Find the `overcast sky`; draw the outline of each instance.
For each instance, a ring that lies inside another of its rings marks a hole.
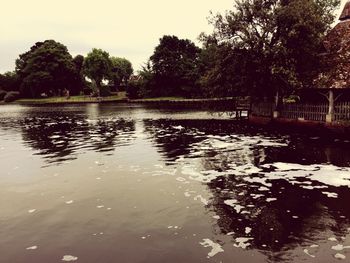
[[[89,0],[62,0],[58,1],[40,0],[12,0],[1,4],[0,29],[0,73],[14,69],[17,56],[28,50],[35,42],[49,39],[53,39],[66,45],[73,56],[79,54],[85,55],[93,48],[100,48],[108,51],[110,55],[128,58],[133,64],[134,69],[138,69],[152,55],[154,47],[159,43],[159,38],[166,34],[190,39],[196,41],[200,32],[211,32],[212,28],[206,21],[210,10],[216,13],[232,8],[233,0],[102,0],[95,1]],[[342,0],[342,8],[346,1]]]

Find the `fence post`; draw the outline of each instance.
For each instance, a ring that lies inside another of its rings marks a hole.
[[[328,107],[328,112],[326,116],[326,123],[332,123],[334,120],[334,94],[333,90],[330,89],[329,91],[328,104],[329,102]]]

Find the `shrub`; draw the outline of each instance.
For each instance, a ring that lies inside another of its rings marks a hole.
[[[135,82],[131,81],[127,87],[126,91],[127,93],[127,97],[131,99],[136,99],[140,97],[140,91],[141,87],[140,87],[141,85],[137,82]]]
[[[6,95],[8,93],[6,91],[2,90],[0,90],[0,101],[2,101]]]
[[[100,90],[100,96],[102,97],[111,96],[111,91],[109,86],[102,86]]]
[[[12,102],[14,101],[20,97],[19,94],[20,96],[19,92],[12,91],[10,92],[9,92],[5,95],[4,100],[6,102]]]

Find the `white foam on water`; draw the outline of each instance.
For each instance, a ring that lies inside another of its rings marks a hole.
[[[186,192],[184,193],[185,197],[190,197],[192,195],[188,192]]]
[[[70,201],[66,201],[65,203],[67,204],[71,204],[75,201],[71,200],[68,200]]]
[[[194,197],[194,200],[197,201],[199,199],[203,204],[208,205],[209,203],[205,198],[200,195],[198,195]]]
[[[337,251],[341,251],[345,249],[349,249],[350,247],[350,246],[345,246],[341,244],[339,244],[331,247],[332,249]]]
[[[245,227],[245,233],[248,234],[252,231],[252,228],[248,227]]]
[[[237,203],[238,201],[234,199],[228,199],[230,200],[225,200],[224,202],[225,204],[230,206],[234,208],[238,214],[239,213],[240,213],[242,209],[246,208],[245,207],[238,204]]]
[[[268,198],[267,197],[266,202],[270,202],[275,201],[278,199],[276,198]]]
[[[203,241],[198,243],[204,247],[210,247],[212,248],[210,252],[208,254],[207,258],[210,258],[214,256],[219,253],[224,252],[220,244],[216,243],[209,239],[203,239]]]
[[[321,193],[327,195],[327,197],[332,198],[338,198],[338,194],[337,193],[327,192],[323,192]]]
[[[316,248],[320,246],[316,244],[312,244],[311,246],[310,244],[310,248]]]
[[[302,177],[306,178],[312,181],[317,181],[325,185],[333,186],[338,187],[342,186],[346,186],[350,188],[350,168],[345,168],[339,167],[332,165],[306,165],[286,163],[273,163],[272,166],[277,168],[276,172],[265,173],[267,179],[284,179],[296,183],[295,179]]]
[[[258,188],[258,191],[269,191],[270,189],[266,187],[262,186]]]
[[[315,258],[315,255],[310,254],[308,250],[309,249],[304,249],[303,252],[309,256],[313,258]]]
[[[253,240],[253,238],[245,237],[239,237],[235,239],[236,244],[233,245],[236,247],[246,249],[250,245],[249,241],[252,240]]]
[[[37,210],[35,209],[32,209],[28,210],[28,213],[33,213]]]
[[[328,240],[330,241],[337,242],[338,240],[334,237],[329,237]]]
[[[292,163],[290,163],[276,162],[271,165],[277,168],[277,170],[284,171],[299,170],[314,171],[318,169],[316,168],[312,165],[304,165]],[[264,165],[267,166],[269,165]]]
[[[178,130],[182,130],[185,129],[183,126],[179,125],[177,126],[173,126],[171,127]]]
[[[181,177],[177,177],[176,180],[180,182],[186,182],[187,180],[185,178]]]
[[[77,261],[78,259],[79,258],[71,255],[64,255],[62,259],[62,261],[68,261],[66,262],[71,261]]]
[[[305,189],[312,190],[314,189],[314,186],[306,186],[302,185],[301,187]]]
[[[338,253],[334,255],[335,258],[340,259],[346,259],[346,256],[342,254]]]
[[[288,144],[286,143],[282,143],[271,141],[263,141],[258,143],[255,145],[262,146],[268,147],[266,146],[273,147],[281,147],[288,146]]]
[[[35,250],[39,247],[35,245],[36,246],[27,247],[26,250]]]
[[[252,194],[250,195],[254,198],[252,199],[257,199],[261,197],[262,197],[266,196],[262,194]]]
[[[102,205],[95,206],[99,209],[104,207],[104,205],[103,205]]]
[[[234,207],[234,206],[238,201],[234,199],[228,199],[230,200],[226,200],[223,202],[227,205]]]
[[[230,232],[225,235],[232,235],[236,232]]]

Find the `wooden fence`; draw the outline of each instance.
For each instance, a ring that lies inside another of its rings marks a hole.
[[[298,120],[308,120],[313,121],[326,122],[326,116],[328,113],[329,107],[328,103],[310,104],[294,103],[289,104],[284,104],[279,112],[281,118],[284,118]],[[350,121],[350,102],[336,102],[334,106],[334,121],[339,122],[346,122]],[[253,103],[251,106],[251,114],[255,116],[272,117],[273,109],[274,111],[273,103],[269,102],[261,102],[257,103]]]
[[[280,115],[282,118],[305,120],[316,121],[325,122],[326,120],[326,116],[328,112],[328,105],[327,103],[317,104],[306,104],[294,103],[292,104],[284,104],[282,108],[282,110],[280,110]]]
[[[337,121],[349,121],[350,119],[350,102],[337,102],[336,104],[335,102],[334,115],[334,120]]]
[[[255,116],[268,117],[272,117],[273,107],[273,103],[269,102],[261,102],[257,103],[252,103],[251,108],[251,114]]]

